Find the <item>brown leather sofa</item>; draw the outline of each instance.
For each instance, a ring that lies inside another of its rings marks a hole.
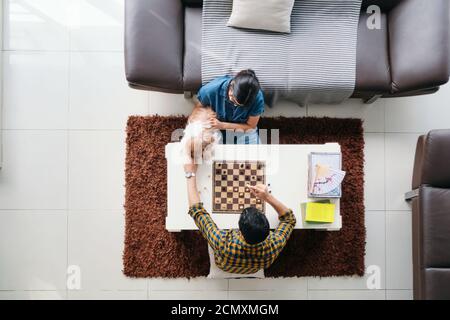
[[[356,87],[353,97],[360,98],[370,102],[379,97],[395,97],[426,94],[436,92],[440,86],[449,80],[449,23],[449,0],[363,0],[362,12],[359,25],[358,35]],[[125,21],[125,50],[126,76],[130,86],[137,89],[151,90],[175,93],[196,92],[201,85],[201,34],[202,0],[126,0]],[[382,25],[380,30],[369,30],[366,25],[367,6],[377,4],[382,10]]]
[[[412,201],[413,269],[413,283],[414,299],[428,300],[435,299],[450,299],[450,130],[434,130],[418,139],[416,151],[412,187],[413,191],[407,194],[406,198]]]

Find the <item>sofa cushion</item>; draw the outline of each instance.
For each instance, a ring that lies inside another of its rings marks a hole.
[[[403,0],[363,0],[362,4],[362,8],[365,9],[369,6],[372,5],[376,5],[380,7],[383,11],[389,11],[399,3]],[[203,0],[180,0],[182,1],[184,5],[189,6],[201,7],[203,4]]]
[[[383,12],[382,17],[382,26],[381,30],[369,30],[366,25],[366,21],[367,15],[363,14],[360,19],[358,34],[356,81],[355,91],[368,92],[389,92],[391,87],[389,69],[386,16]],[[202,14],[202,8],[186,8],[185,13],[185,41],[184,64],[184,90],[196,92],[201,86],[201,56],[202,26],[201,22]]]
[[[402,2],[389,12],[389,52],[391,62],[392,92],[404,92],[436,87],[446,83],[449,79],[450,65],[450,55],[449,44],[450,34],[449,30],[450,20],[450,1],[444,0],[425,1],[421,0],[409,0]]]
[[[151,10],[147,8],[150,4],[148,0],[125,1],[125,62],[126,76],[129,84],[136,88],[151,89],[172,92],[182,92],[183,52],[183,14],[184,8],[179,0],[151,0]]]
[[[183,86],[185,91],[192,91],[196,92],[201,86],[201,54],[202,46],[201,48],[202,36],[202,8],[187,7],[185,10],[185,26],[184,30],[185,46],[183,68]]]
[[[423,186],[419,192],[419,213],[420,211],[419,223],[421,226],[422,244],[421,253],[422,267],[443,268],[450,268],[450,234],[449,230],[450,224],[450,189],[445,189]]]
[[[367,92],[384,93],[390,92],[391,86],[391,82],[388,52],[388,36],[387,17],[385,13],[381,13],[381,29],[369,29],[367,26],[367,21],[369,14],[362,12],[359,23],[358,30],[356,80],[355,91]]]
[[[450,299],[450,269],[438,269],[432,268],[430,269],[426,269],[423,271],[424,275],[423,274],[424,283],[422,289],[422,298],[430,300],[446,300]]]

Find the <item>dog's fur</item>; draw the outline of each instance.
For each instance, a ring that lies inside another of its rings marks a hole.
[[[209,124],[210,119],[216,117],[216,113],[209,107],[195,107],[188,119],[188,123],[184,131],[184,135],[181,142],[187,155],[190,155],[190,158],[196,161],[205,160],[209,160],[212,156],[213,146],[221,142],[221,134],[219,130],[212,128]]]

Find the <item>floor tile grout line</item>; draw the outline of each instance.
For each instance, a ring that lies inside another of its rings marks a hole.
[[[46,132],[65,132],[67,131],[72,132],[76,132],[80,131],[84,132],[124,132],[126,131],[122,128],[107,129],[103,128],[91,129],[93,128],[81,128],[77,129],[71,128],[67,128],[63,129],[59,128],[52,129],[52,128],[47,129],[39,128],[31,128],[27,129],[1,129],[1,131],[6,132],[11,132],[15,131],[20,132],[41,131]]]
[[[36,53],[34,54],[41,53],[93,53],[91,54],[100,53],[119,53],[124,54],[125,50],[99,50],[95,49],[89,50],[67,50],[59,49],[61,50],[55,49],[3,49],[2,51],[6,53]]]
[[[0,214],[5,214],[10,212],[15,213],[19,213],[21,212],[26,213],[30,212],[36,214],[65,214],[66,210],[70,213],[91,214],[122,214],[124,213],[122,208],[112,209],[99,209],[95,208],[91,209],[67,209],[63,208],[59,209],[49,208],[27,208],[23,209],[5,208],[0,208]],[[410,214],[412,210],[408,210],[402,209],[404,210],[387,210],[390,212],[394,213],[389,215],[401,214]],[[372,215],[378,215],[382,212],[385,212],[386,210],[367,210],[366,213]]]
[[[384,264],[384,288],[387,290],[387,281],[388,276],[387,263],[387,210],[387,169],[386,170],[387,164],[387,158],[386,137],[386,133],[384,133],[384,141],[383,145],[384,151],[383,149],[384,157],[384,164],[383,168],[384,172],[383,174],[384,176],[384,206],[385,210],[384,215],[384,228],[385,226],[384,235],[384,241],[385,245],[384,252],[384,259],[385,257]],[[385,300],[387,300],[387,291],[385,293]],[[386,124],[386,107],[385,110],[385,121],[384,121]]]
[[[74,27],[71,20],[69,19],[69,15],[68,13],[73,11],[74,9],[72,6],[76,4],[79,7],[81,3],[80,0],[76,0],[76,3],[72,2],[71,2],[67,4],[66,13],[65,13],[68,20],[69,21],[65,24],[68,40],[68,44],[69,56],[72,48],[72,36],[73,31],[72,30]]]
[[[5,214],[32,214],[37,215],[41,214],[56,215],[63,215],[67,213],[83,214],[96,215],[103,214],[108,215],[121,214],[125,213],[119,209],[73,209],[69,210],[65,209],[0,209],[0,215]]]
[[[306,300],[309,300],[310,290],[310,277],[307,277],[306,280]]]
[[[68,131],[72,132],[81,131],[102,131],[107,132],[111,131],[116,132],[120,131],[121,132],[125,130],[122,128],[4,128],[0,130],[4,132],[13,131],[50,131]],[[364,134],[379,134],[402,135],[420,135],[425,133],[423,132],[391,132],[371,131],[365,131]]]
[[[66,235],[67,239],[66,248],[66,272],[69,267],[69,243],[70,227],[69,229],[70,217],[69,211],[70,201],[69,197],[70,193],[69,187],[70,189],[70,167],[69,169],[70,163],[70,132],[71,131],[67,130],[66,135],[67,142],[66,157],[67,162],[66,173],[66,205],[67,209],[66,214]],[[67,95],[68,99],[67,104],[66,124],[68,128],[70,125],[70,104],[71,98],[70,100],[71,80],[71,55],[69,52],[68,56],[67,75]],[[69,289],[66,282],[66,298],[69,299]],[[69,47],[70,45],[70,35],[69,37]]]
[[[309,289],[309,291],[342,291],[346,292],[359,291],[369,292],[373,291],[375,292],[380,291],[384,291],[388,289],[367,289],[362,288],[358,289],[350,289],[346,288],[342,289],[331,288],[329,289]],[[290,290],[293,291],[298,291],[296,290]],[[403,289],[406,290],[408,289]]]
[[[23,213],[30,212],[41,212],[44,214],[56,214],[58,211],[61,214],[66,213],[64,212],[68,210],[65,208],[56,209],[52,208],[40,208],[38,209],[34,208],[16,209],[2,208],[1,210],[0,208],[0,213],[13,212],[25,212]]]
[[[385,143],[384,147],[385,151],[385,170],[384,174],[385,178],[384,184],[385,194],[385,205],[386,209],[385,216],[385,287],[386,289],[385,298],[387,301],[387,296],[388,290],[396,290],[394,289],[388,289],[388,277],[389,273],[388,268],[388,254],[387,256],[388,240],[387,238],[388,234],[388,217],[393,215],[388,213],[389,212],[397,213],[401,213],[403,214],[407,213],[411,213],[411,208],[407,209],[399,210],[388,210],[387,205],[387,135],[399,134],[397,133],[385,132]],[[418,132],[414,133],[399,133],[406,135],[419,135],[424,133],[422,132]]]
[[[9,131],[107,131],[124,131],[124,128],[4,128],[0,130],[5,132]],[[421,135],[425,133],[423,131],[419,132],[395,132],[369,131],[365,131],[364,134],[386,134],[395,135]],[[178,115],[180,114],[175,114]],[[278,116],[273,116],[276,117]],[[338,119],[340,118],[335,118]]]
[[[148,115],[151,115],[151,101],[150,92],[152,91],[148,91],[147,94],[147,111]]]

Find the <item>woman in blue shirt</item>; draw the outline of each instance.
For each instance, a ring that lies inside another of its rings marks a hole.
[[[264,100],[258,79],[254,71],[249,69],[240,71],[236,76],[226,76],[218,77],[202,87],[199,91],[197,97],[199,102],[195,107],[211,107],[216,114],[216,118],[211,118],[210,123],[213,128],[221,130],[234,130],[237,144],[257,144],[259,141],[257,127],[261,114],[264,112]],[[235,141],[225,141],[232,144]],[[224,139],[228,140],[225,135]]]

